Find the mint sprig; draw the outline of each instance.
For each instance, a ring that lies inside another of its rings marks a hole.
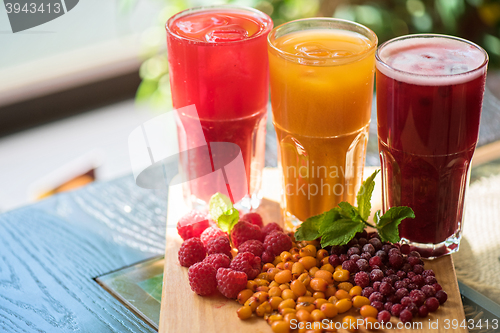
[[[375,184],[374,180],[380,170],[376,170],[373,174],[364,181],[357,195],[358,208],[346,202],[340,202],[338,206],[324,213],[309,218],[300,225],[295,234],[295,239],[299,241],[307,241],[314,240],[321,237],[321,243],[322,247],[347,244],[358,232],[362,232],[366,226],[376,228],[382,241],[395,243],[400,240],[398,225],[406,218],[414,218],[415,216],[411,208],[403,206],[390,208],[384,215],[380,216],[380,211],[376,212],[374,217],[375,225],[370,224],[367,221],[371,213],[371,199]]]
[[[220,229],[225,232],[230,233],[232,229],[239,219],[239,211],[233,207],[231,200],[223,194],[218,192],[212,196],[209,202],[209,213],[211,218],[216,221]]]

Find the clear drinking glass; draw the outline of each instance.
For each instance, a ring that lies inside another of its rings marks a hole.
[[[479,46],[466,40],[450,36],[426,34],[403,36],[389,41],[381,45],[377,52],[377,101],[378,133],[383,185],[383,211],[393,206],[409,206],[414,210],[416,218],[404,220],[399,227],[403,243],[408,243],[425,257],[435,258],[458,250],[461,237],[465,195],[469,180],[470,163],[477,143],[488,58],[487,53]]]
[[[291,230],[308,218],[331,209],[343,200],[354,204],[356,194],[362,182],[373,93],[373,83],[377,37],[371,30],[357,23],[333,18],[313,18],[288,22],[274,29],[268,36],[270,73],[271,97],[274,124],[277,134],[279,154],[279,162],[283,177],[282,209],[286,228]]]
[[[211,6],[194,8],[178,13],[169,19],[166,26],[171,89],[174,108],[179,109],[177,121],[178,135],[180,151],[190,151],[184,154],[180,162],[181,172],[186,180],[183,185],[184,195],[187,202],[196,206],[204,206],[215,192],[224,192],[240,207],[249,209],[258,207],[261,197],[260,190],[264,163],[265,141],[268,95],[268,67],[266,37],[272,28],[272,21],[266,14],[254,9],[236,6]],[[215,142],[235,144],[243,160],[244,169],[242,174],[233,173],[233,178],[217,161],[231,160],[224,148],[214,149]],[[183,108],[194,104],[195,110],[188,108],[189,112],[182,112]],[[200,143],[206,142],[206,149],[195,149],[200,147]]]

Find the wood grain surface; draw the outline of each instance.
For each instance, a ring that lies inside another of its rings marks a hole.
[[[226,299],[221,294],[209,297],[201,297],[195,294],[190,290],[187,274],[187,268],[180,266],[178,262],[177,253],[182,241],[178,235],[175,226],[177,221],[184,211],[180,187],[175,188],[171,187],[169,195],[169,209],[168,209],[164,281],[160,321],[160,333],[189,332],[222,333],[238,332],[247,333],[271,333],[270,326],[261,318],[254,318],[244,321],[238,319],[236,311],[240,306],[236,301]],[[446,320],[451,321],[455,319],[462,323],[465,318],[451,255],[432,261],[425,261],[425,268],[435,270],[438,281],[448,294],[448,301],[437,312],[430,314],[427,318],[415,320],[415,329],[397,329],[398,321],[394,316],[391,321],[393,328],[377,332],[410,332],[414,333],[433,332],[467,332],[466,328],[446,329]],[[280,214],[279,202],[280,192],[279,174],[277,169],[265,169],[263,180],[263,187],[264,199],[258,211],[262,214],[265,222],[278,221]],[[344,315],[352,315],[359,318],[362,317],[353,308],[345,314],[334,318],[340,322]],[[364,333],[368,331],[362,326],[358,331]],[[340,333],[349,332],[339,328]],[[435,326],[429,327],[430,322]]]

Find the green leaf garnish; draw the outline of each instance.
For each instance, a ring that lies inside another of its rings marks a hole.
[[[376,214],[376,227],[382,241],[386,242],[397,243],[400,239],[398,227],[401,222],[406,218],[415,218],[415,215],[413,211],[410,207],[402,206],[398,207],[393,207],[388,210],[385,214],[379,217],[380,213]]]
[[[374,180],[376,176],[380,170],[376,170],[374,173],[363,182],[357,195],[358,211],[362,219],[366,221],[369,217],[371,213],[371,199],[375,184]]]
[[[415,218],[413,210],[408,207],[393,207],[386,212],[383,216],[380,216],[380,211],[375,212],[374,220],[377,224],[373,225],[367,222],[371,212],[371,199],[375,185],[374,179],[381,170],[376,170],[373,174],[364,181],[357,195],[358,208],[346,202],[342,202],[336,207],[322,214],[311,217],[302,223],[295,233],[295,239],[299,241],[307,241],[314,240],[321,237],[321,243],[322,247],[347,244],[358,232],[362,232],[366,226],[374,227],[378,231],[382,241],[395,243],[400,240],[398,226],[404,218]]]
[[[212,219],[217,222],[220,229],[225,232],[230,233],[230,232],[239,219],[239,214],[238,210],[234,208],[230,199],[226,196],[218,192],[212,196],[209,202],[209,213]]]

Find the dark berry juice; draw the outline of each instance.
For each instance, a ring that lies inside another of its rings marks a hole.
[[[401,238],[411,243],[428,257],[434,257],[458,250],[463,218],[465,193],[468,185],[470,165],[477,141],[485,82],[487,58],[486,53],[476,45],[453,37],[430,35],[418,35],[399,38],[382,45],[377,53],[377,103],[378,133],[383,185],[383,210],[396,206],[409,206],[414,210],[416,218],[403,220],[399,228]]]
[[[265,131],[268,97],[268,75],[267,35],[272,27],[272,21],[268,16],[256,10],[229,6],[190,9],[172,17],[167,23],[167,39],[171,89],[174,108],[178,109],[195,104],[198,114],[194,119],[191,115],[180,112],[177,124],[180,149],[191,148],[204,140],[209,143],[220,142],[235,143],[240,149],[246,174],[231,180],[234,182],[245,182],[245,190],[229,194],[235,202],[245,198],[254,198],[260,189],[262,169],[264,165]],[[213,155],[207,162],[203,149],[190,153],[189,160],[181,161],[182,170],[191,181],[184,188],[184,193],[189,196],[188,200],[206,203],[214,193],[220,190],[220,185],[229,184],[228,175],[216,172],[204,178],[206,164],[213,160]],[[198,131],[201,124],[202,132]]]

